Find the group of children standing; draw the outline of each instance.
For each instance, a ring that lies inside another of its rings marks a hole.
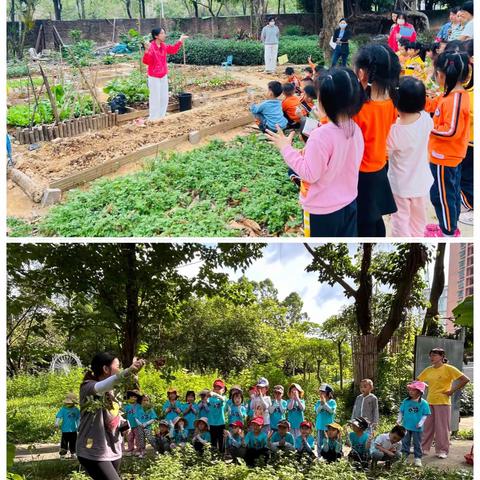
[[[194,391],[187,391],[184,402],[180,401],[176,388],[168,388],[167,399],[161,408],[160,419],[148,396],[134,390],[127,392],[126,401],[122,409],[129,428],[126,434],[128,445],[126,452],[144,458],[147,440],[159,455],[190,443],[200,453],[208,443],[215,450],[233,459],[242,458],[251,466],[261,457],[265,462],[280,451],[289,452],[312,459],[319,458],[330,463],[342,458],[344,443],[351,448],[347,458],[360,466],[366,467],[371,460],[391,463],[404,455],[409,456],[412,440],[414,445],[415,465],[421,466],[421,441],[423,424],[430,411],[428,404],[422,397],[427,384],[417,381],[407,385],[408,397],[402,402],[397,423],[390,432],[376,435],[379,419],[378,398],[372,393],[374,386],[370,379],[363,379],[360,385],[360,393],[356,399],[349,424],[351,430],[344,440],[344,428],[335,421],[337,407],[332,386],[322,383],[319,389],[319,397],[314,406],[315,426],[305,418],[304,391],[298,383],[292,383],[287,390],[287,399],[282,384],[273,387],[273,399],[269,394],[269,381],[262,377],[249,390],[249,397],[245,400],[242,388],[237,385],[231,387],[227,397],[225,381],[219,379],[215,380],[212,389],[201,390],[198,402]],[[62,435],[60,455],[63,459],[69,448],[73,457],[75,453],[75,440],[80,412],[76,405],[79,401],[70,393],[56,416],[56,427],[61,423]]]
[[[266,132],[268,139],[277,146],[289,168],[289,176],[300,187],[300,202],[304,210],[304,236],[328,237],[385,237],[386,233],[383,215],[391,215],[393,237],[424,237],[460,236],[458,225],[462,205],[468,211],[473,211],[473,40],[462,42],[456,41],[430,47],[426,64],[424,47],[418,42],[403,44],[397,54],[386,44],[369,44],[358,51],[352,68],[309,68],[304,78],[299,80],[291,69],[286,69],[286,83],[268,82],[267,101],[251,107],[261,130]],[[428,196],[435,209],[439,224],[427,224]],[[291,146],[295,129],[300,132],[305,144],[301,152]],[[305,131],[306,118],[315,116],[315,128]]]

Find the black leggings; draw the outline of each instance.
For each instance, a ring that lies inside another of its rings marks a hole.
[[[216,426],[210,426],[211,444],[213,449],[217,449],[219,452],[223,453],[224,445],[224,435],[225,425],[220,425]]]
[[[118,473],[120,468],[121,459],[113,461],[96,461],[79,457],[78,458],[79,462],[84,468],[87,474],[94,480],[122,480]]]
[[[75,454],[76,450],[76,448],[77,432],[62,432],[61,439],[60,451],[60,455],[65,455],[69,450],[71,454]]]
[[[386,237],[386,230],[384,221],[382,217],[375,223],[358,223],[358,237]]]

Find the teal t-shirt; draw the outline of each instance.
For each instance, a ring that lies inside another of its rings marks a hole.
[[[188,441],[188,430],[184,429],[184,430],[175,429],[173,435],[173,437],[174,443],[178,444],[183,443],[187,443]]]
[[[423,425],[421,428],[417,428],[417,425],[421,418],[426,415],[430,415],[431,413],[430,407],[427,401],[422,398],[418,401],[408,398],[404,399],[400,406],[400,411],[403,415],[402,424],[406,430],[418,432],[423,431]]]
[[[79,424],[80,416],[80,410],[76,407],[66,408],[68,407],[62,406],[56,415],[56,418],[60,418],[62,420],[61,427],[61,431],[65,433],[70,432],[77,432]]]
[[[200,433],[200,437],[204,440],[208,441],[206,442],[211,442],[211,436],[209,431],[205,431],[205,432]]]
[[[369,435],[367,431],[364,431],[360,437],[354,432],[350,432],[349,435],[349,439],[351,446],[352,450],[356,451],[360,454],[364,454],[368,452],[367,446],[368,438],[369,440]]]
[[[290,432],[287,432],[284,437],[281,436],[277,430],[276,432],[274,432],[270,440],[271,443],[276,443],[284,439],[286,443],[290,443],[293,447],[295,444],[295,440],[293,436]]]
[[[327,430],[327,425],[335,421],[336,404],[336,400],[331,399],[326,402],[326,405],[334,411],[332,413],[328,413],[327,411],[323,409],[318,413],[316,415],[316,426],[315,424],[317,430]],[[322,404],[319,399],[315,404],[314,411],[317,412],[317,408]]]
[[[172,422],[180,415],[174,410],[178,408],[181,410],[182,405],[180,401],[176,400],[173,406],[173,410],[172,410],[167,413],[166,412],[165,419],[168,421]],[[172,406],[171,402],[167,400],[163,405],[162,410],[164,414],[166,410],[168,409],[166,408],[172,407]]]
[[[304,448],[302,439],[304,438],[300,435],[295,439],[295,446],[296,450],[300,451]],[[313,449],[314,447],[314,439],[313,435],[309,435],[306,439],[308,445]]]
[[[276,400],[272,400],[273,411],[270,415],[270,427],[273,429],[277,429],[278,421],[286,419],[287,400],[280,400],[280,402]]]
[[[198,409],[198,405],[192,404],[193,410],[189,409],[188,413],[185,414],[186,409],[191,405],[187,402],[183,404],[182,410],[183,416],[183,417],[186,421],[186,429],[190,430],[194,430],[195,426],[195,420],[197,419]]]
[[[140,423],[144,424],[149,421],[157,419],[157,415],[154,409],[153,408],[149,408],[146,412],[141,405],[139,405],[136,411],[136,418]],[[151,428],[152,424],[151,424],[146,428]]]
[[[138,412],[139,406],[141,409],[141,406],[137,403],[131,404],[127,403],[124,408],[124,411],[126,415],[128,424],[129,424],[130,428],[134,428],[138,426],[136,420],[137,410]]]
[[[268,438],[266,432],[262,432],[257,436],[256,437],[253,431],[250,431],[246,434],[245,439],[245,444],[247,448],[259,449],[266,448],[267,446],[267,442]]]
[[[208,401],[209,410],[208,415],[209,425],[214,426],[225,425],[225,407],[226,401],[215,397],[210,397]]]
[[[228,419],[228,423],[230,424],[236,421],[240,421],[243,423],[245,422],[247,411],[246,412],[246,407],[243,405],[237,405],[231,404],[227,406]]]
[[[300,428],[300,424],[304,421],[304,410],[300,409],[297,403],[296,403],[292,409],[287,409],[288,415],[288,421],[290,422],[291,428],[297,429]],[[303,399],[299,399],[304,408],[305,406],[305,402]]]
[[[207,417],[208,418],[210,407],[208,406],[208,402],[204,403],[200,400],[197,404],[198,413],[197,414],[197,418]]]

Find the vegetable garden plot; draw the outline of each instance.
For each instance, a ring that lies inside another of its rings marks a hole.
[[[280,156],[271,146],[255,136],[241,137],[230,143],[214,141],[207,146],[184,154],[173,154],[167,159],[152,162],[145,171],[113,180],[104,179],[94,182],[88,191],[73,191],[68,195],[66,203],[53,207],[40,225],[40,233],[45,235],[74,236],[207,236],[270,235],[298,234],[301,221],[301,212],[298,202],[298,192],[287,176],[287,168]]]

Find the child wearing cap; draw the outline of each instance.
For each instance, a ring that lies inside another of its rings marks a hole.
[[[327,429],[325,438],[323,438],[321,452],[321,457],[329,463],[334,462],[338,460],[342,457],[343,453],[342,436],[342,426],[334,422],[327,425]]]
[[[144,457],[146,448],[146,438],[154,447],[154,440],[152,430],[152,426],[157,417],[155,410],[151,404],[149,397],[146,394],[141,399],[141,403],[138,405],[136,413],[137,433],[137,453],[140,459]]]
[[[414,466],[422,467],[422,449],[421,447],[424,422],[431,413],[430,407],[427,401],[422,398],[426,387],[426,383],[419,381],[415,381],[407,385],[408,397],[401,402],[397,423],[402,425],[407,430],[402,440],[402,452],[405,457],[408,458],[412,441],[414,448]]]
[[[251,402],[251,407],[253,410],[253,417],[255,418],[262,415],[263,421],[262,431],[266,433],[270,432],[270,416],[269,409],[272,404],[270,396],[268,395],[268,391],[269,383],[267,379],[262,377],[257,381],[256,390],[256,394],[253,398]]]
[[[78,400],[75,394],[69,393],[65,398],[62,406],[56,415],[55,424],[55,428],[61,427],[61,441],[59,454],[61,459],[65,458],[68,451],[70,451],[70,458],[75,458],[76,454],[76,448],[77,434],[80,418],[80,411],[76,405],[78,404]]]
[[[209,423],[207,417],[202,417],[195,421],[195,431],[192,440],[193,445],[196,451],[201,453],[204,449],[205,445],[211,442],[211,435],[209,431]]]
[[[156,433],[154,438],[155,442],[155,450],[157,454],[163,454],[169,452],[172,441],[172,438],[170,432],[170,424],[167,420],[163,419],[159,422],[158,429]]]
[[[300,424],[304,421],[305,401],[303,400],[304,392],[299,384],[294,383],[290,385],[288,391],[289,401],[287,407],[288,415],[288,419],[290,423],[291,427],[291,432],[295,439],[300,435]]]
[[[333,398],[333,391],[332,387],[325,383],[322,383],[319,389],[320,399],[315,404],[314,409],[316,416],[317,444],[317,453],[320,457],[320,453],[327,428],[327,425],[332,423],[335,419],[336,410],[337,406],[336,402]]]
[[[230,430],[224,430],[225,444],[225,450],[227,455],[234,459],[239,458],[245,458],[246,449],[242,444],[244,437],[244,433],[243,429],[244,425],[242,421],[236,420],[230,424]]]
[[[172,424],[176,418],[182,414],[182,407],[181,402],[177,399],[179,398],[177,390],[174,388],[169,388],[167,391],[167,400],[164,404],[162,408],[166,420]]]
[[[368,430],[369,426],[368,421],[362,417],[357,417],[349,422],[352,430],[348,435],[346,441],[347,445],[351,447],[351,449],[348,455],[348,460],[359,464],[365,468],[368,466],[369,456],[369,451],[371,440]]]
[[[271,430],[269,437],[269,446],[273,453],[279,450],[288,451],[295,451],[295,440],[292,434],[289,432],[290,428],[290,423],[286,419],[282,419],[278,421],[276,431]]]
[[[220,379],[216,379],[213,384],[213,389],[209,394],[208,400],[209,412],[208,417],[212,448],[219,450],[218,451],[223,452],[224,435],[223,434],[225,427],[225,408],[227,399],[224,395],[226,388],[224,381]]]
[[[366,419],[369,423],[369,433],[374,434],[374,433],[379,421],[379,414],[378,399],[372,392],[374,388],[373,380],[369,379],[363,379],[360,383],[360,394],[356,398],[353,409],[351,419],[362,417]]]
[[[302,421],[300,425],[300,435],[295,438],[295,448],[300,457],[301,456],[306,455],[312,458],[315,456],[314,450],[315,446],[314,436],[312,434],[312,424],[307,421]]]
[[[198,405],[195,404],[195,392],[190,390],[191,391],[187,391],[185,399],[186,400],[182,407],[182,411],[183,417],[186,422],[185,428],[190,439],[193,435],[195,427],[194,423],[196,419],[199,410]]]
[[[272,404],[269,408],[270,420],[270,427],[272,431],[277,431],[277,427],[279,420],[286,420],[287,401],[282,399],[284,391],[283,385],[276,385],[274,388],[274,399],[272,400]]]
[[[230,390],[229,399],[226,404],[227,414],[229,425],[233,424],[235,422],[239,421],[243,424],[245,422],[247,414],[247,410],[243,402],[243,392],[240,386],[234,385]]]
[[[136,390],[127,391],[126,397],[127,399],[127,404],[124,409],[124,412],[127,418],[128,425],[130,429],[127,434],[128,449],[126,453],[133,454],[136,447],[138,450],[138,438],[139,434],[138,425],[136,420],[137,416],[137,412],[140,406],[141,398],[141,394]]]
[[[401,442],[405,435],[405,428],[399,425],[395,425],[390,432],[378,435],[372,443],[370,450],[371,457],[374,463],[378,461],[384,461],[388,464],[395,462],[401,458],[401,449],[402,447]]]
[[[188,431],[186,428],[187,421],[182,417],[178,417],[173,421],[174,428],[172,441],[171,448],[180,447],[184,447],[188,441]]]
[[[255,417],[250,423],[251,423],[252,430],[247,433],[244,438],[242,444],[246,448],[245,461],[248,466],[255,466],[255,461],[261,457],[263,457],[265,464],[268,458],[268,451],[267,444],[268,440],[267,435],[262,429],[264,423],[263,416]]]

